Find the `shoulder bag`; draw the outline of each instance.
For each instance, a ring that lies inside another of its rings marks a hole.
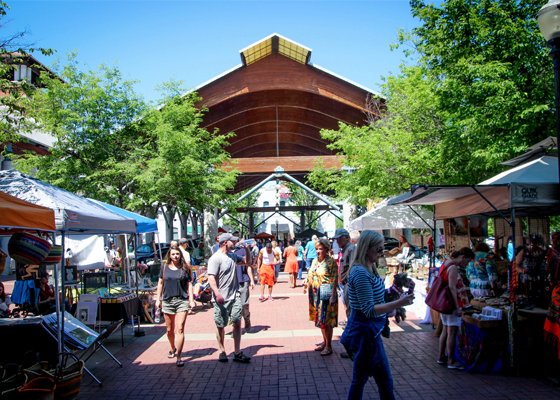
[[[327,283],[324,283],[320,285],[319,290],[319,296],[320,300],[325,301],[329,301],[333,293],[333,288],[331,284]]]
[[[451,314],[455,309],[455,303],[449,287],[448,280],[443,278],[444,272],[447,277],[447,270],[450,266],[446,266],[444,270],[441,271],[439,275],[434,281],[427,295],[425,302],[430,308],[443,314]]]

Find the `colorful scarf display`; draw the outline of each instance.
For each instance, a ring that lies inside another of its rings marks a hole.
[[[548,251],[546,256],[548,268],[548,273],[551,280],[551,284],[553,285],[552,294],[547,316],[544,325],[544,338],[546,343],[555,349],[557,357],[560,361],[560,254],[554,249],[550,248]]]

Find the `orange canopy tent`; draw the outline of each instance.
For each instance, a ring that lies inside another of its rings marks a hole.
[[[56,231],[54,211],[48,208],[30,203],[2,192],[0,192],[0,228],[5,229],[43,230],[48,231]]]

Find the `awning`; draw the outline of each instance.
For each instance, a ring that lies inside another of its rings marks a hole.
[[[433,222],[433,211],[420,207],[414,207],[414,210],[407,205],[388,205],[389,200],[385,199],[363,215],[351,221],[349,227],[356,230],[364,230],[405,229],[409,228],[430,229],[434,227],[430,226]]]
[[[133,219],[136,223],[136,232],[137,234],[153,232],[158,232],[157,221],[133,212],[103,202],[98,200],[92,199],[88,199],[115,213],[129,219]]]
[[[24,174],[16,170],[2,170],[0,174],[0,191],[28,202],[48,208],[54,211],[56,227],[56,231],[78,234],[134,233],[136,229],[135,221],[118,215],[87,199]]]
[[[53,210],[27,202],[16,197],[0,192],[0,228],[7,229],[15,229],[55,231],[56,230],[54,214]]]
[[[547,213],[553,215],[560,213],[560,198],[558,180],[558,161],[556,157],[544,156],[514,168],[510,169],[476,185],[440,186],[414,185],[408,194],[390,200],[388,204],[427,205],[435,205],[435,211],[436,219],[443,219],[480,214],[490,214],[515,208],[522,213]]]

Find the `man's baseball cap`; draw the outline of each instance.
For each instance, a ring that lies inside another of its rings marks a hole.
[[[349,232],[345,229],[344,228],[340,228],[335,231],[335,233],[334,238],[336,239],[341,237],[348,236],[348,237],[350,236]]]
[[[220,245],[227,241],[238,241],[239,239],[239,238],[229,233],[222,233],[218,238],[219,243]]]

